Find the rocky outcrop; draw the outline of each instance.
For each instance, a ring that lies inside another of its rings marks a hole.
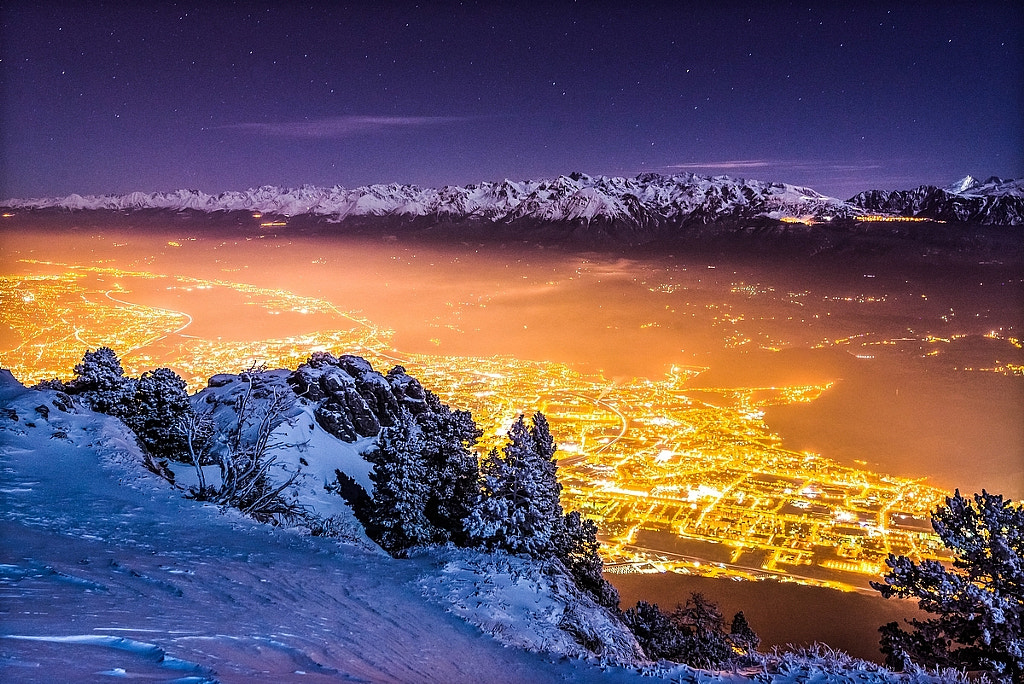
[[[338,357],[319,351],[287,377],[287,382],[298,396],[316,404],[313,415],[321,427],[340,439],[350,441],[379,434],[381,428],[394,426],[403,410],[415,415],[431,410],[427,401],[427,392],[416,379],[408,375],[401,366],[396,366],[385,376],[374,370],[369,362],[359,356],[345,355]]]
[[[317,352],[295,370],[250,371],[239,375],[223,374],[213,376],[208,383],[208,387],[195,395],[192,403],[198,407],[207,405],[223,415],[220,421],[227,425],[237,422],[237,408],[244,395],[250,395],[249,410],[262,417],[269,402],[286,408],[277,412],[282,419],[291,419],[300,412],[299,401],[311,409],[317,424],[332,435],[347,442],[378,435],[382,428],[394,426],[405,410],[414,416],[438,410],[437,400],[400,366],[395,366],[385,375],[373,369],[370,363],[361,357],[350,355],[335,356],[325,352]]]

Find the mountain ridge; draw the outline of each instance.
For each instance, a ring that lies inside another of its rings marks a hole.
[[[476,184],[430,188],[394,183],[362,186],[352,189],[303,185],[293,189],[267,185],[242,191],[229,191],[213,195],[195,189],[148,193],[136,192],[120,195],[70,195],[60,198],[14,199],[0,203],[11,209],[126,210],[157,209],[215,211],[247,211],[293,216],[312,214],[336,221],[362,216],[432,217],[441,220],[479,220],[496,223],[509,223],[522,220],[560,222],[623,221],[641,226],[654,222],[709,222],[722,218],[829,216],[852,217],[862,212],[843,201],[801,186],[720,176],[642,174],[631,178],[574,173],[547,180],[482,182]]]
[[[92,226],[163,229],[170,225],[289,234],[331,235],[544,245],[603,249],[676,247],[718,254],[815,257],[832,255],[842,258],[885,254],[916,259],[988,262],[1024,259],[1024,244],[1016,227],[1024,224],[1024,180],[988,179],[982,182],[969,175],[945,188],[924,185],[914,190],[869,190],[844,201],[802,186],[722,176],[640,174],[634,177],[592,176],[576,172],[550,180],[502,181],[436,188],[390,183],[347,188],[304,185],[294,188],[267,186],[212,195],[198,190],[43,198],[0,202],[0,227],[48,228]]]
[[[890,191],[876,190],[865,191],[851,198],[849,202],[867,212],[879,212],[897,216],[920,217],[939,221],[993,225],[1024,225],[1024,180],[1007,180],[993,176],[982,182],[969,175],[943,189],[933,185],[922,185],[915,189]]]
[[[303,185],[291,188],[270,185],[211,194],[195,189],[104,195],[70,195],[63,197],[4,200],[0,205],[9,209],[36,210],[42,209],[138,211],[147,209],[212,212],[246,211],[292,217],[308,214],[338,223],[354,217],[432,218],[437,221],[478,221],[507,224],[520,221],[565,222],[619,222],[643,228],[667,224],[706,224],[725,219],[807,219],[858,218],[871,212],[950,221],[1008,225],[1024,224],[1024,180],[1008,180],[993,176],[982,182],[969,175],[945,187],[923,185],[911,190],[866,190],[844,201],[803,186],[727,176],[646,173],[631,177],[588,175],[577,172],[551,179],[513,181],[508,179],[436,188],[397,183],[364,185],[356,187]]]

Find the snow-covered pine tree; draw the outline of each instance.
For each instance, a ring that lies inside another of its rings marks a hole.
[[[744,614],[741,610],[735,614],[730,626],[729,639],[735,648],[742,651],[746,654],[752,654],[756,649],[760,642],[760,638],[750,626]]]
[[[379,531],[374,527],[373,508],[373,502],[370,496],[360,484],[353,478],[337,468],[335,472],[336,478],[335,482],[325,485],[325,489],[341,496],[351,508],[356,519],[362,524],[367,535],[371,539],[379,538]]]
[[[90,350],[85,352],[82,362],[74,366],[75,378],[67,384],[68,393],[82,396],[95,411],[120,417],[125,414],[128,403],[134,393],[134,380],[125,376],[122,365],[115,352],[108,347],[100,347],[94,351]]]
[[[175,427],[193,413],[185,383],[176,373],[166,368],[160,368],[144,372],[135,385],[132,405],[122,418],[137,435],[152,455],[161,458],[185,459],[187,448],[182,433]]]
[[[90,350],[85,352],[81,363],[77,364],[74,369],[76,378],[70,383],[78,392],[91,391],[110,391],[119,388],[124,379],[124,371],[119,359],[114,351],[108,347],[100,347],[94,351]]]
[[[373,481],[372,506],[368,528],[377,531],[376,543],[393,555],[402,556],[410,547],[432,543],[438,532],[426,517],[426,508],[430,495],[428,472],[423,455],[424,448],[419,427],[409,412],[403,409],[395,425],[381,430],[378,441],[378,449],[366,458],[375,464],[369,478]]]
[[[531,428],[527,427],[521,414],[513,424],[508,434],[508,440],[500,455],[494,450],[480,463],[483,480],[483,499],[468,519],[466,528],[471,536],[486,546],[542,558],[553,552],[562,522],[562,511],[559,501],[561,485],[557,482],[553,458],[554,446],[542,415],[538,413]]]
[[[592,594],[599,604],[617,612],[620,598],[617,589],[603,577],[603,562],[599,554],[600,544],[596,538],[597,528],[593,520],[582,517],[578,511],[572,511],[564,516],[561,529],[556,537],[556,554],[569,571],[580,588]]]
[[[720,666],[730,659],[733,654],[730,642],[725,632],[725,623],[719,607],[699,592],[693,592],[684,606],[678,607],[671,616],[673,621],[682,629],[688,633],[681,643],[680,661],[693,666],[704,668],[712,668]]]
[[[718,606],[699,593],[692,593],[685,606],[679,604],[671,614],[666,614],[656,605],[641,601],[623,613],[623,620],[633,633],[649,658],[653,660],[665,659],[702,668],[719,668],[729,663],[743,663],[743,658],[753,652],[759,640],[741,613],[733,619],[733,634],[726,634],[724,621]]]
[[[463,527],[471,541],[478,543],[488,548],[507,548],[505,541],[508,534],[508,528],[511,476],[509,470],[497,449],[493,448],[480,462],[480,499],[463,522]]]
[[[677,660],[681,651],[680,645],[684,635],[679,628],[668,615],[661,610],[657,604],[653,604],[640,600],[635,606],[623,612],[623,621],[634,635],[650,660]]]
[[[882,650],[890,667],[905,668],[911,664],[981,670],[1001,680],[1017,682],[1024,681],[1024,506],[984,491],[969,499],[957,492],[932,514],[933,527],[945,546],[953,552],[954,558],[952,571],[937,561],[914,562],[905,556],[889,555],[884,583],[871,583],[884,597],[917,598],[920,609],[937,616],[927,620],[909,619],[910,632],[894,622],[882,627]]]
[[[40,383],[39,387],[53,389],[81,397],[93,410],[119,418],[132,429],[145,449],[145,467],[173,482],[173,474],[162,459],[169,457],[188,460],[188,445],[177,427],[184,418],[192,413],[184,383],[174,372],[164,368],[144,373],[141,379],[125,376],[122,365],[115,352],[108,347],[102,347],[85,352],[82,361],[74,367],[75,377],[65,385],[58,380]]]
[[[552,527],[552,537],[563,524],[563,510],[560,503],[560,496],[562,487],[557,478],[557,464],[555,458],[556,446],[545,416],[540,411],[533,415],[529,436],[533,446],[529,469],[535,482],[537,505],[544,520],[551,521]]]
[[[186,458],[184,439],[174,427],[192,411],[184,381],[170,369],[160,368],[145,372],[137,379],[125,375],[120,361],[114,351],[106,346],[84,353],[82,362],[75,366],[75,378],[65,386],[68,393],[80,395],[94,410],[120,418],[132,429],[150,454],[158,458]]]
[[[444,404],[431,392],[427,391],[426,400],[430,410],[415,416],[421,431],[421,437],[431,492],[426,507],[426,515],[438,533],[437,543],[453,542],[464,546],[469,542],[464,523],[478,502],[480,473],[478,459],[471,449],[481,434],[469,412],[453,410]]]

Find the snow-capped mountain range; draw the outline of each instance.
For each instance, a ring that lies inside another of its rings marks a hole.
[[[851,199],[850,203],[865,211],[907,216],[923,217],[952,222],[966,222],[997,225],[1024,225],[1024,180],[1005,180],[994,176],[982,182],[969,175],[945,188],[924,185],[912,190],[887,191],[873,190],[860,193]]]
[[[59,198],[13,199],[0,203],[7,210],[59,209],[73,211],[102,210],[124,212],[147,210],[218,212],[246,211],[285,217],[307,216],[332,223],[364,217],[449,223],[610,225],[629,231],[653,234],[685,226],[765,219],[853,219],[868,214],[920,217],[946,221],[1004,225],[1024,225],[1024,180],[1005,180],[993,177],[981,182],[969,176],[947,187],[922,186],[914,190],[867,190],[845,201],[796,185],[720,176],[644,174],[628,178],[571,173],[552,180],[503,181],[437,188],[391,183],[348,188],[305,185],[294,189],[271,186],[212,194],[196,190],[110,195],[71,195]]]
[[[519,221],[562,222],[621,221],[640,226],[665,223],[710,222],[723,218],[807,216],[854,216],[862,211],[845,202],[799,186],[717,176],[646,174],[630,178],[572,174],[551,180],[485,182],[473,185],[430,188],[398,184],[372,185],[353,188],[304,186],[292,189],[270,186],[212,195],[196,190],[97,196],[72,195],[61,198],[10,200],[2,204],[16,209],[123,210],[155,209],[212,211],[249,211],[290,216],[311,214],[337,221],[360,216],[432,217],[441,220],[474,220],[509,223]]]

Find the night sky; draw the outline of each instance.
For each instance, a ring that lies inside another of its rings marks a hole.
[[[196,188],[210,193],[263,185],[357,185],[392,181],[434,186],[491,180],[551,177],[574,171],[614,175],[687,171],[799,183],[843,199],[863,189],[947,184],[964,175],[1024,177],[1024,2],[690,2],[354,3],[87,3],[7,0],[0,7],[0,198]]]

